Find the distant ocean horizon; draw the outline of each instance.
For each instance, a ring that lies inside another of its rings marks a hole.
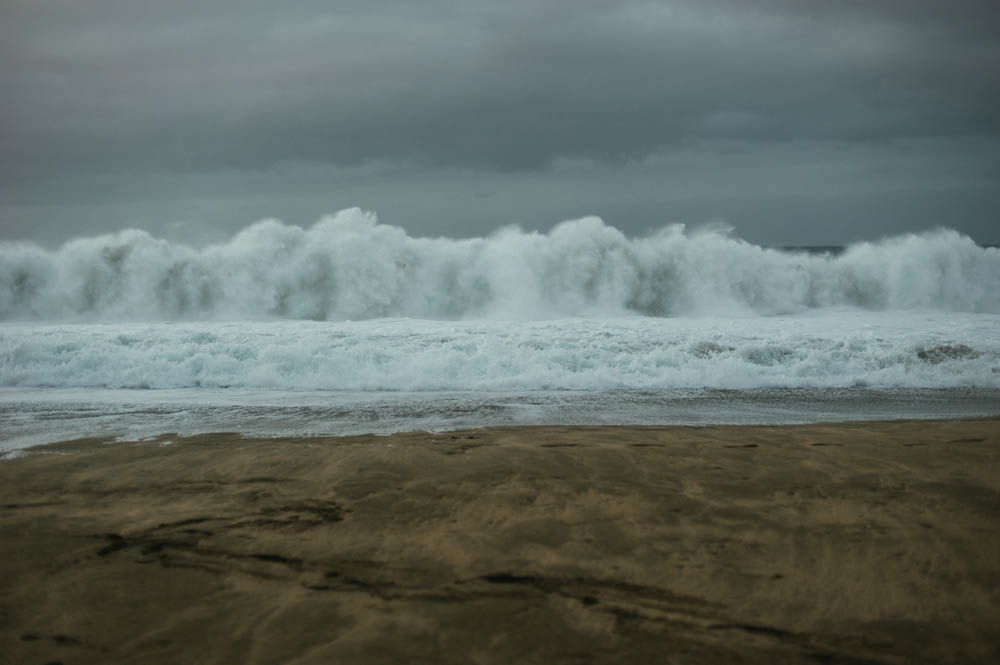
[[[136,230],[77,239],[52,252],[27,243],[0,243],[0,452],[61,439],[89,436],[136,439],[168,432],[239,431],[250,436],[341,434],[513,424],[661,424],[770,423],[886,418],[991,416],[1000,414],[1000,252],[947,229],[840,246],[762,248],[724,231],[673,226],[633,239],[594,217],[562,223],[546,234],[506,228],[480,239],[416,238],[355,208],[323,219],[308,229],[267,220],[246,228],[227,242],[198,249],[165,241]]]
[[[839,256],[852,246],[852,243],[838,245],[762,245],[762,247],[779,251],[795,253],[796,252],[803,252],[815,255],[829,255],[834,257]],[[983,249],[996,249],[1000,248],[1000,244],[976,244]]]

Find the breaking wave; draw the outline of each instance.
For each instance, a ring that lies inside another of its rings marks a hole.
[[[373,214],[352,208],[324,218],[308,229],[268,219],[250,226],[225,243],[198,249],[161,240],[138,230],[72,240],[54,252],[26,243],[0,243],[0,320],[127,321],[283,319],[358,320],[388,317],[435,319],[542,319],[581,315],[641,314],[647,316],[789,314],[815,308],[846,306],[875,310],[921,309],[1000,313],[1000,250],[983,248],[956,231],[942,230],[853,245],[837,257],[767,249],[717,231],[689,232],[681,225],[668,226],[646,237],[630,238],[594,216],[566,222],[543,234],[507,227],[487,237],[463,240],[412,237],[399,227],[379,224]]]

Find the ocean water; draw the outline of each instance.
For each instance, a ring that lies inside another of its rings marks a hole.
[[[567,222],[544,234],[505,228],[488,237],[463,240],[415,238],[358,210],[345,210],[306,229],[270,220],[252,225],[224,244],[195,248],[169,243],[137,230],[75,240],[52,252],[30,244],[0,243],[0,452],[83,435],[137,439],[170,432],[239,431],[249,435],[343,434],[510,424],[647,424],[774,423],[902,417],[962,417],[1000,414],[1000,250],[980,247],[955,231],[942,230],[817,251],[762,248],[720,231],[667,227],[641,238],[629,238],[594,217]]]

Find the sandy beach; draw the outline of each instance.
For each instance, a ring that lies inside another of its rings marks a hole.
[[[1000,419],[944,422],[896,422],[768,427],[579,427],[512,428],[340,438],[264,440],[221,434],[111,444],[94,439],[46,446],[0,462],[0,663],[299,663],[1000,663]]]

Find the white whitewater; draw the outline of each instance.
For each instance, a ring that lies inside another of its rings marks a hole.
[[[54,252],[24,243],[0,243],[0,320],[81,321],[134,321],[300,319],[337,321],[395,317],[430,319],[539,319],[631,313],[648,316],[788,314],[810,309],[844,306],[875,310],[926,309],[961,312],[1000,313],[1000,250],[979,247],[969,238],[948,229],[854,245],[836,257],[765,249],[716,231],[688,232],[677,224],[642,238],[630,238],[594,217],[564,222],[545,235],[507,227],[488,237],[464,240],[416,238],[397,227],[378,224],[374,215],[353,208],[322,219],[309,229],[270,220],[252,225],[225,243],[197,249],[167,242],[137,230],[73,240]]]
[[[258,222],[222,244],[196,248],[166,242],[137,230],[74,240],[54,251],[23,243],[0,243],[0,452],[86,434],[136,439],[165,432],[238,431],[253,435],[335,434],[511,424],[782,422],[907,417],[962,417],[1000,414],[1000,250],[980,247],[955,231],[942,230],[853,245],[836,255],[769,250],[716,231],[670,226],[643,238],[629,238],[595,217],[562,223],[545,235],[507,228],[488,237],[463,240],[415,238],[354,208],[322,219],[309,230],[275,221]]]
[[[516,391],[717,388],[721,389],[869,387],[884,388],[1000,387],[1000,315],[921,312],[875,312],[835,309],[789,316],[566,319],[534,322],[383,319],[360,322],[277,321],[132,324],[6,324],[0,327],[0,386],[23,387],[142,389],[217,388],[347,391]]]

